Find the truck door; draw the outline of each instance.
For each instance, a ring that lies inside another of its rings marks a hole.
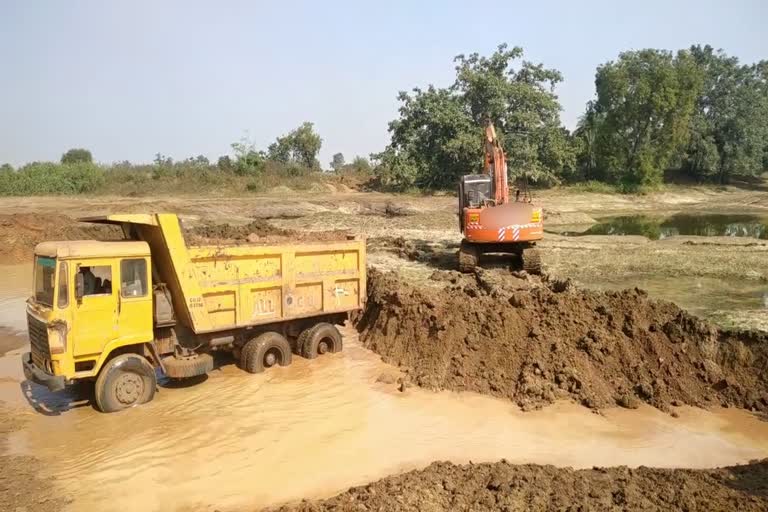
[[[71,335],[74,344],[73,351],[75,356],[100,355],[105,344],[117,337],[118,328],[117,323],[117,287],[113,285],[113,277],[116,273],[113,260],[101,259],[94,259],[79,262],[75,266],[77,273],[81,274],[83,282],[83,288],[82,297],[76,301],[73,316]]]
[[[142,257],[134,257],[120,259],[120,286],[118,300],[118,310],[119,338],[122,345],[147,342],[152,340],[154,336],[153,329],[153,311],[152,294],[150,293],[149,268],[148,258]]]

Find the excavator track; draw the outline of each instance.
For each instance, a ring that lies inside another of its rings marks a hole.
[[[522,263],[522,269],[531,274],[541,274],[542,269],[541,256],[539,250],[534,247],[522,249],[520,256]]]
[[[474,271],[478,264],[479,260],[479,250],[475,245],[462,240],[459,251],[459,271],[465,273],[470,273]]]

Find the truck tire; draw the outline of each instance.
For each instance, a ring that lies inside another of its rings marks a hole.
[[[474,271],[478,264],[479,260],[479,250],[475,245],[466,241],[462,241],[460,247],[458,256],[459,264],[459,271],[463,273],[470,273]]]
[[[142,355],[129,353],[119,355],[108,361],[101,370],[95,384],[94,391],[96,406],[102,412],[106,413],[118,411],[151,401],[155,394],[157,383],[155,371],[151,364]]]
[[[534,247],[526,248],[521,251],[520,255],[522,262],[522,269],[531,274],[536,275],[541,274],[542,266],[540,253],[538,249]]]
[[[201,353],[192,357],[182,358],[178,358],[173,355],[163,358],[163,364],[165,368],[165,373],[167,377],[175,379],[191,378],[203,375],[213,370],[214,364],[212,355],[207,353]]]
[[[313,359],[323,354],[340,352],[343,348],[342,343],[342,337],[338,330],[334,325],[327,323],[319,323],[306,331],[302,348],[302,356],[308,359]]]
[[[241,368],[250,373],[260,373],[269,368],[278,364],[281,366],[288,366],[292,360],[292,354],[289,342],[279,333],[270,331],[264,333],[249,341],[241,348]]]
[[[302,331],[296,339],[293,353],[303,357],[303,348],[308,335],[311,331],[311,327]]]

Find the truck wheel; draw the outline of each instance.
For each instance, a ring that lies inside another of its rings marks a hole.
[[[459,260],[459,271],[463,273],[470,273],[474,271],[479,261],[479,252],[477,247],[466,241],[462,241],[460,246],[458,258]]]
[[[119,355],[107,362],[101,370],[95,384],[95,400],[97,408],[104,413],[114,412],[148,402],[153,399],[157,384],[155,370],[143,356],[136,354],[129,353]]]
[[[308,359],[313,359],[323,354],[340,352],[342,349],[342,337],[338,330],[334,325],[327,323],[319,323],[307,330],[302,349],[302,356]]]
[[[295,350],[292,352],[301,356],[303,355],[303,348],[306,341],[308,335],[311,331],[311,328],[307,328],[301,332],[295,341]]]
[[[249,341],[242,347],[241,354],[241,367],[249,373],[261,373],[266,369],[276,365],[285,366],[289,365],[293,359],[289,342],[280,334],[276,332],[266,332]]]
[[[178,358],[173,355],[166,356],[163,360],[165,368],[165,373],[167,377],[175,379],[191,378],[206,374],[213,370],[214,364],[213,355],[206,353],[200,353],[192,357]]]
[[[520,256],[522,260],[522,269],[531,274],[541,274],[541,258],[539,250],[534,247],[530,248],[526,248],[521,251]]]

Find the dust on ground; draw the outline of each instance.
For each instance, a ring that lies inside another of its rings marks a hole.
[[[662,410],[681,404],[703,407],[723,405],[768,412],[768,334],[754,331],[727,332],[691,315],[671,303],[651,300],[641,289],[599,292],[575,288],[569,280],[543,280],[521,273],[480,270],[469,277],[456,272],[436,271],[431,278],[444,286],[417,287],[394,274],[369,271],[367,310],[359,322],[362,343],[391,363],[402,367],[414,383],[427,388],[477,392],[510,399],[525,409],[536,408],[567,397],[595,410],[616,405],[634,409],[641,400]]]
[[[642,467],[634,469],[622,467],[577,470],[537,465],[513,465],[506,462],[460,465],[444,462],[435,462],[425,469],[386,478],[370,484],[353,488],[328,500],[284,506],[276,510],[283,512],[359,511],[370,510],[432,511],[453,510],[475,511],[524,510],[536,511],[573,510],[677,511],[710,510],[765,511],[768,507],[768,459],[747,465],[708,470],[661,469]]]

